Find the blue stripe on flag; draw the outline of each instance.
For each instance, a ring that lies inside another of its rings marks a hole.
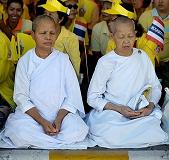
[[[160,38],[164,39],[164,31],[160,29],[162,28],[160,28],[156,25],[152,24],[149,29],[149,31],[151,31],[155,34],[159,36]]]
[[[82,30],[78,28],[74,28],[73,34],[74,33],[79,36],[83,38],[85,38],[85,31]]]

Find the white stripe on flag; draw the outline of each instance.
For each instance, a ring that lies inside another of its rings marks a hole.
[[[84,41],[84,38],[80,36],[78,36],[78,38],[80,41]]]
[[[86,32],[87,30],[87,28],[81,25],[77,24],[75,24],[74,28],[77,28]]]
[[[155,34],[154,32],[150,31],[148,31],[147,36],[148,34],[151,38],[152,37],[157,40],[161,43],[163,44],[163,39]]]
[[[153,24],[157,26],[162,30],[164,31],[164,26],[161,25],[158,21],[154,20]]]

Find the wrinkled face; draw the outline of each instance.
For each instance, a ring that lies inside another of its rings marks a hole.
[[[158,11],[159,10],[161,12],[167,12],[169,9],[169,0],[154,0],[154,4]]]
[[[107,1],[104,1],[103,3],[102,10],[110,9],[112,5],[112,3]],[[108,21],[110,19],[110,15],[106,13],[102,12],[101,15],[101,16],[104,21]]]
[[[133,47],[136,39],[134,27],[134,22],[132,25],[132,22],[118,22],[118,24],[116,24],[116,25],[113,36],[114,42],[115,40],[116,48],[115,50],[119,55],[128,56],[132,54]],[[109,24],[110,29],[111,31],[111,27],[114,27],[110,25],[112,24]],[[114,24],[112,23],[113,26]]]
[[[57,33],[56,29],[55,24],[53,21],[49,20],[45,20],[47,19],[43,20],[42,22],[42,20],[38,23],[36,28],[35,32],[32,33],[32,36],[36,43],[36,47],[39,52],[40,55],[43,54],[42,56],[45,56],[45,52],[46,53],[51,51],[53,46],[54,46],[55,41],[57,36],[56,37]]]
[[[58,12],[52,12],[45,10],[45,15],[47,15],[53,18],[56,24],[59,24],[59,17],[57,13]]]
[[[78,13],[78,6],[76,1],[72,0],[69,0],[65,2],[65,4],[70,10],[70,15],[67,17],[70,19],[75,19],[75,18]]]
[[[22,16],[23,10],[20,4],[15,2],[11,3],[7,9],[8,16],[9,20],[9,22],[18,22],[21,16]]]
[[[140,9],[143,5],[143,1],[145,0],[132,0],[133,7],[136,9]]]

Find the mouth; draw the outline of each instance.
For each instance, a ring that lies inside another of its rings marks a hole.
[[[52,42],[45,42],[44,45],[47,46],[52,46]]]
[[[123,48],[127,50],[131,48],[130,46],[123,46]]]

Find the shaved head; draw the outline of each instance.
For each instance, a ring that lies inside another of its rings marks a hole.
[[[135,26],[134,21],[124,16],[120,16],[118,17],[114,20],[108,23],[108,25],[109,29],[112,34],[116,34],[115,33],[117,30],[119,23],[126,23],[131,24],[132,27],[133,25],[133,30],[135,30]],[[125,31],[125,28],[124,29]]]

